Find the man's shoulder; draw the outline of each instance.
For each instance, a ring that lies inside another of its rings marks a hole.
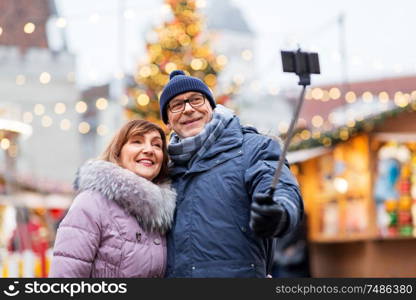
[[[274,140],[276,141],[277,140],[273,137],[259,132],[255,127],[251,126],[242,126],[242,131],[246,142],[251,142],[255,141],[258,142],[262,141],[266,142]]]
[[[243,134],[260,134],[257,129],[253,126],[249,125],[241,125],[242,130]]]
[[[261,133],[254,127],[252,126],[242,126],[243,136],[244,134],[244,139],[243,143],[247,147],[253,149],[260,149],[266,147],[271,144],[276,144],[280,146],[281,148],[282,142],[282,141],[280,137],[276,136],[272,136]]]

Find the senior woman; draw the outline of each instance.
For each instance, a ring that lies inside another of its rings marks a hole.
[[[168,160],[165,134],[158,125],[142,120],[134,120],[125,124],[114,137],[100,159],[87,162],[78,172],[74,185],[78,193],[57,232],[49,277],[163,277],[166,265],[166,246],[165,233],[170,228],[174,213],[176,196],[167,183],[167,166]]]

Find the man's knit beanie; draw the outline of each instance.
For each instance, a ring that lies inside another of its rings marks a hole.
[[[163,121],[166,125],[168,123],[168,119],[167,112],[169,102],[176,96],[183,93],[187,92],[192,91],[200,92],[205,95],[211,105],[213,109],[217,106],[214,99],[212,93],[207,85],[203,81],[196,77],[188,76],[181,70],[176,70],[170,73],[170,80],[163,90],[160,99],[160,113]]]

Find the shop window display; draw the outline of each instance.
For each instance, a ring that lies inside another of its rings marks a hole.
[[[358,238],[369,234],[369,219],[368,214],[369,204],[369,199],[368,190],[370,185],[368,171],[368,161],[364,155],[366,152],[366,139],[357,139],[348,144],[341,145],[333,150],[334,151],[321,157],[318,161],[318,174],[320,174],[319,186],[320,196],[320,206],[319,217],[320,215],[319,237],[326,239]]]
[[[377,223],[379,234],[383,237],[393,237],[402,236],[407,237],[412,236],[416,236],[416,170],[416,143],[403,143],[387,142],[379,148],[377,155],[377,173],[375,178],[374,193],[374,198],[376,202],[377,216]]]

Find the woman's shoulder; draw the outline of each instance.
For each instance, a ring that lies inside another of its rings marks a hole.
[[[107,201],[99,192],[92,190],[85,190],[76,195],[66,215],[60,224],[60,229],[69,227],[75,230],[82,230],[97,234],[107,223],[109,218],[105,217],[108,213],[109,209],[106,203]]]
[[[100,215],[104,213],[108,207],[108,200],[100,192],[93,190],[84,190],[86,191],[79,192],[74,199],[68,212],[68,213],[81,212],[86,215],[93,216],[98,219]]]
[[[76,204],[84,207],[101,205],[100,204],[107,201],[104,195],[98,191],[94,190],[83,190],[76,195],[74,199],[73,204]]]

